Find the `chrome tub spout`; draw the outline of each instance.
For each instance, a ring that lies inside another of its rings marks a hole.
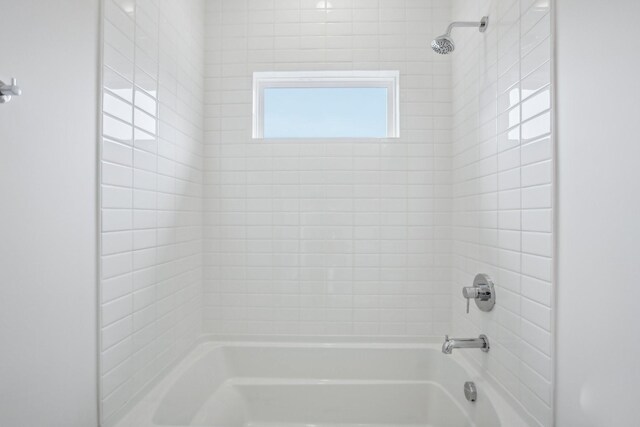
[[[446,334],[445,340],[442,346],[442,352],[445,354],[451,354],[454,348],[479,348],[484,352],[488,352],[490,347],[489,345],[489,341],[486,335],[481,335],[477,338],[450,338]]]

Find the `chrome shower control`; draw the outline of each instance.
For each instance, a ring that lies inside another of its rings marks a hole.
[[[477,399],[477,389],[474,382],[469,381],[464,383],[464,393],[467,400],[471,402],[475,402]]]
[[[13,96],[20,96],[22,92],[20,88],[17,86],[17,82],[15,78],[11,78],[11,84],[6,84],[0,81],[0,103],[6,103],[10,101]]]
[[[462,291],[463,295],[467,300],[466,313],[469,313],[470,300],[474,299],[477,306],[481,311],[487,312],[492,310],[495,304],[495,292],[494,285],[491,279],[488,275],[480,273],[476,275],[472,287],[463,287]]]

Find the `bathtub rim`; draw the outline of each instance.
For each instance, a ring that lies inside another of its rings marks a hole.
[[[136,412],[150,414],[148,419],[152,419],[156,408],[162,397],[175,382],[181,373],[194,363],[201,356],[212,348],[228,346],[243,347],[254,347],[267,346],[281,348],[341,348],[362,349],[366,348],[379,349],[427,349],[440,351],[443,338],[436,336],[421,337],[409,336],[314,336],[280,335],[263,336],[255,335],[232,335],[202,334],[176,361],[166,367],[137,394],[102,423],[100,427],[130,427],[122,423]],[[482,372],[471,361],[459,351],[445,356],[453,359],[463,369],[471,381],[482,384],[482,393],[489,399],[499,417],[502,427],[509,427],[518,425],[539,427],[540,425],[530,413],[504,387],[486,372]],[[520,424],[513,423],[520,420]],[[148,424],[155,427],[157,424]]]

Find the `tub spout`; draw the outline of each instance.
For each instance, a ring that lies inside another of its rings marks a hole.
[[[445,354],[451,354],[454,348],[479,348],[484,352],[488,352],[490,347],[489,345],[489,341],[486,335],[481,335],[477,338],[450,338],[446,334],[445,340],[442,346],[442,352]]]
[[[442,352],[445,354],[451,354],[453,350],[454,346],[453,348],[454,341],[453,339],[449,339],[449,335],[445,335],[445,340],[442,346]]]

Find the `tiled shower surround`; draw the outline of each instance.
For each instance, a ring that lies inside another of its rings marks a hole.
[[[451,14],[449,1],[226,1],[207,1],[205,151],[205,331],[227,334],[380,335],[443,335],[450,326],[450,130],[451,118],[450,87],[450,58],[433,55],[426,42],[432,35],[446,27]],[[299,70],[400,70],[400,138],[396,140],[369,141],[252,140],[252,72],[257,71],[294,71]]]
[[[453,229],[452,333],[458,336],[475,336],[484,332],[491,338],[491,352],[486,356],[473,352],[466,353],[503,386],[543,425],[552,425],[552,337],[551,333],[552,269],[552,181],[553,177],[551,127],[551,28],[549,0],[516,0],[482,1],[455,0],[454,19],[460,20],[487,15],[491,17],[488,32],[482,37],[475,31],[454,30],[457,48],[453,55],[453,127],[452,131]],[[460,291],[462,286],[469,286],[477,272],[489,273],[496,283],[497,305],[491,313],[482,313],[473,306],[469,315],[465,314],[465,301]]]
[[[100,337],[101,419],[104,425],[109,425],[126,402],[132,400],[151,381],[187,351],[201,332],[202,258],[202,188],[203,34],[202,23],[203,5],[202,1],[166,0],[154,1],[104,0],[103,133],[101,152],[101,333]]]
[[[550,135],[550,21],[548,0],[138,0],[104,0],[104,139],[102,149],[101,411],[106,426],[152,381],[185,352],[201,332],[221,335],[382,336],[490,336],[491,353],[467,353],[542,424],[551,425],[552,145]],[[254,71],[320,71],[325,70],[400,70],[400,139],[252,140],[252,75]],[[467,316],[460,290],[479,272],[490,273],[497,285],[498,303],[491,313],[480,313],[473,304]],[[453,20],[475,20],[488,13],[491,22],[485,35],[473,29],[454,29],[455,53],[445,56],[434,54],[427,44]]]

